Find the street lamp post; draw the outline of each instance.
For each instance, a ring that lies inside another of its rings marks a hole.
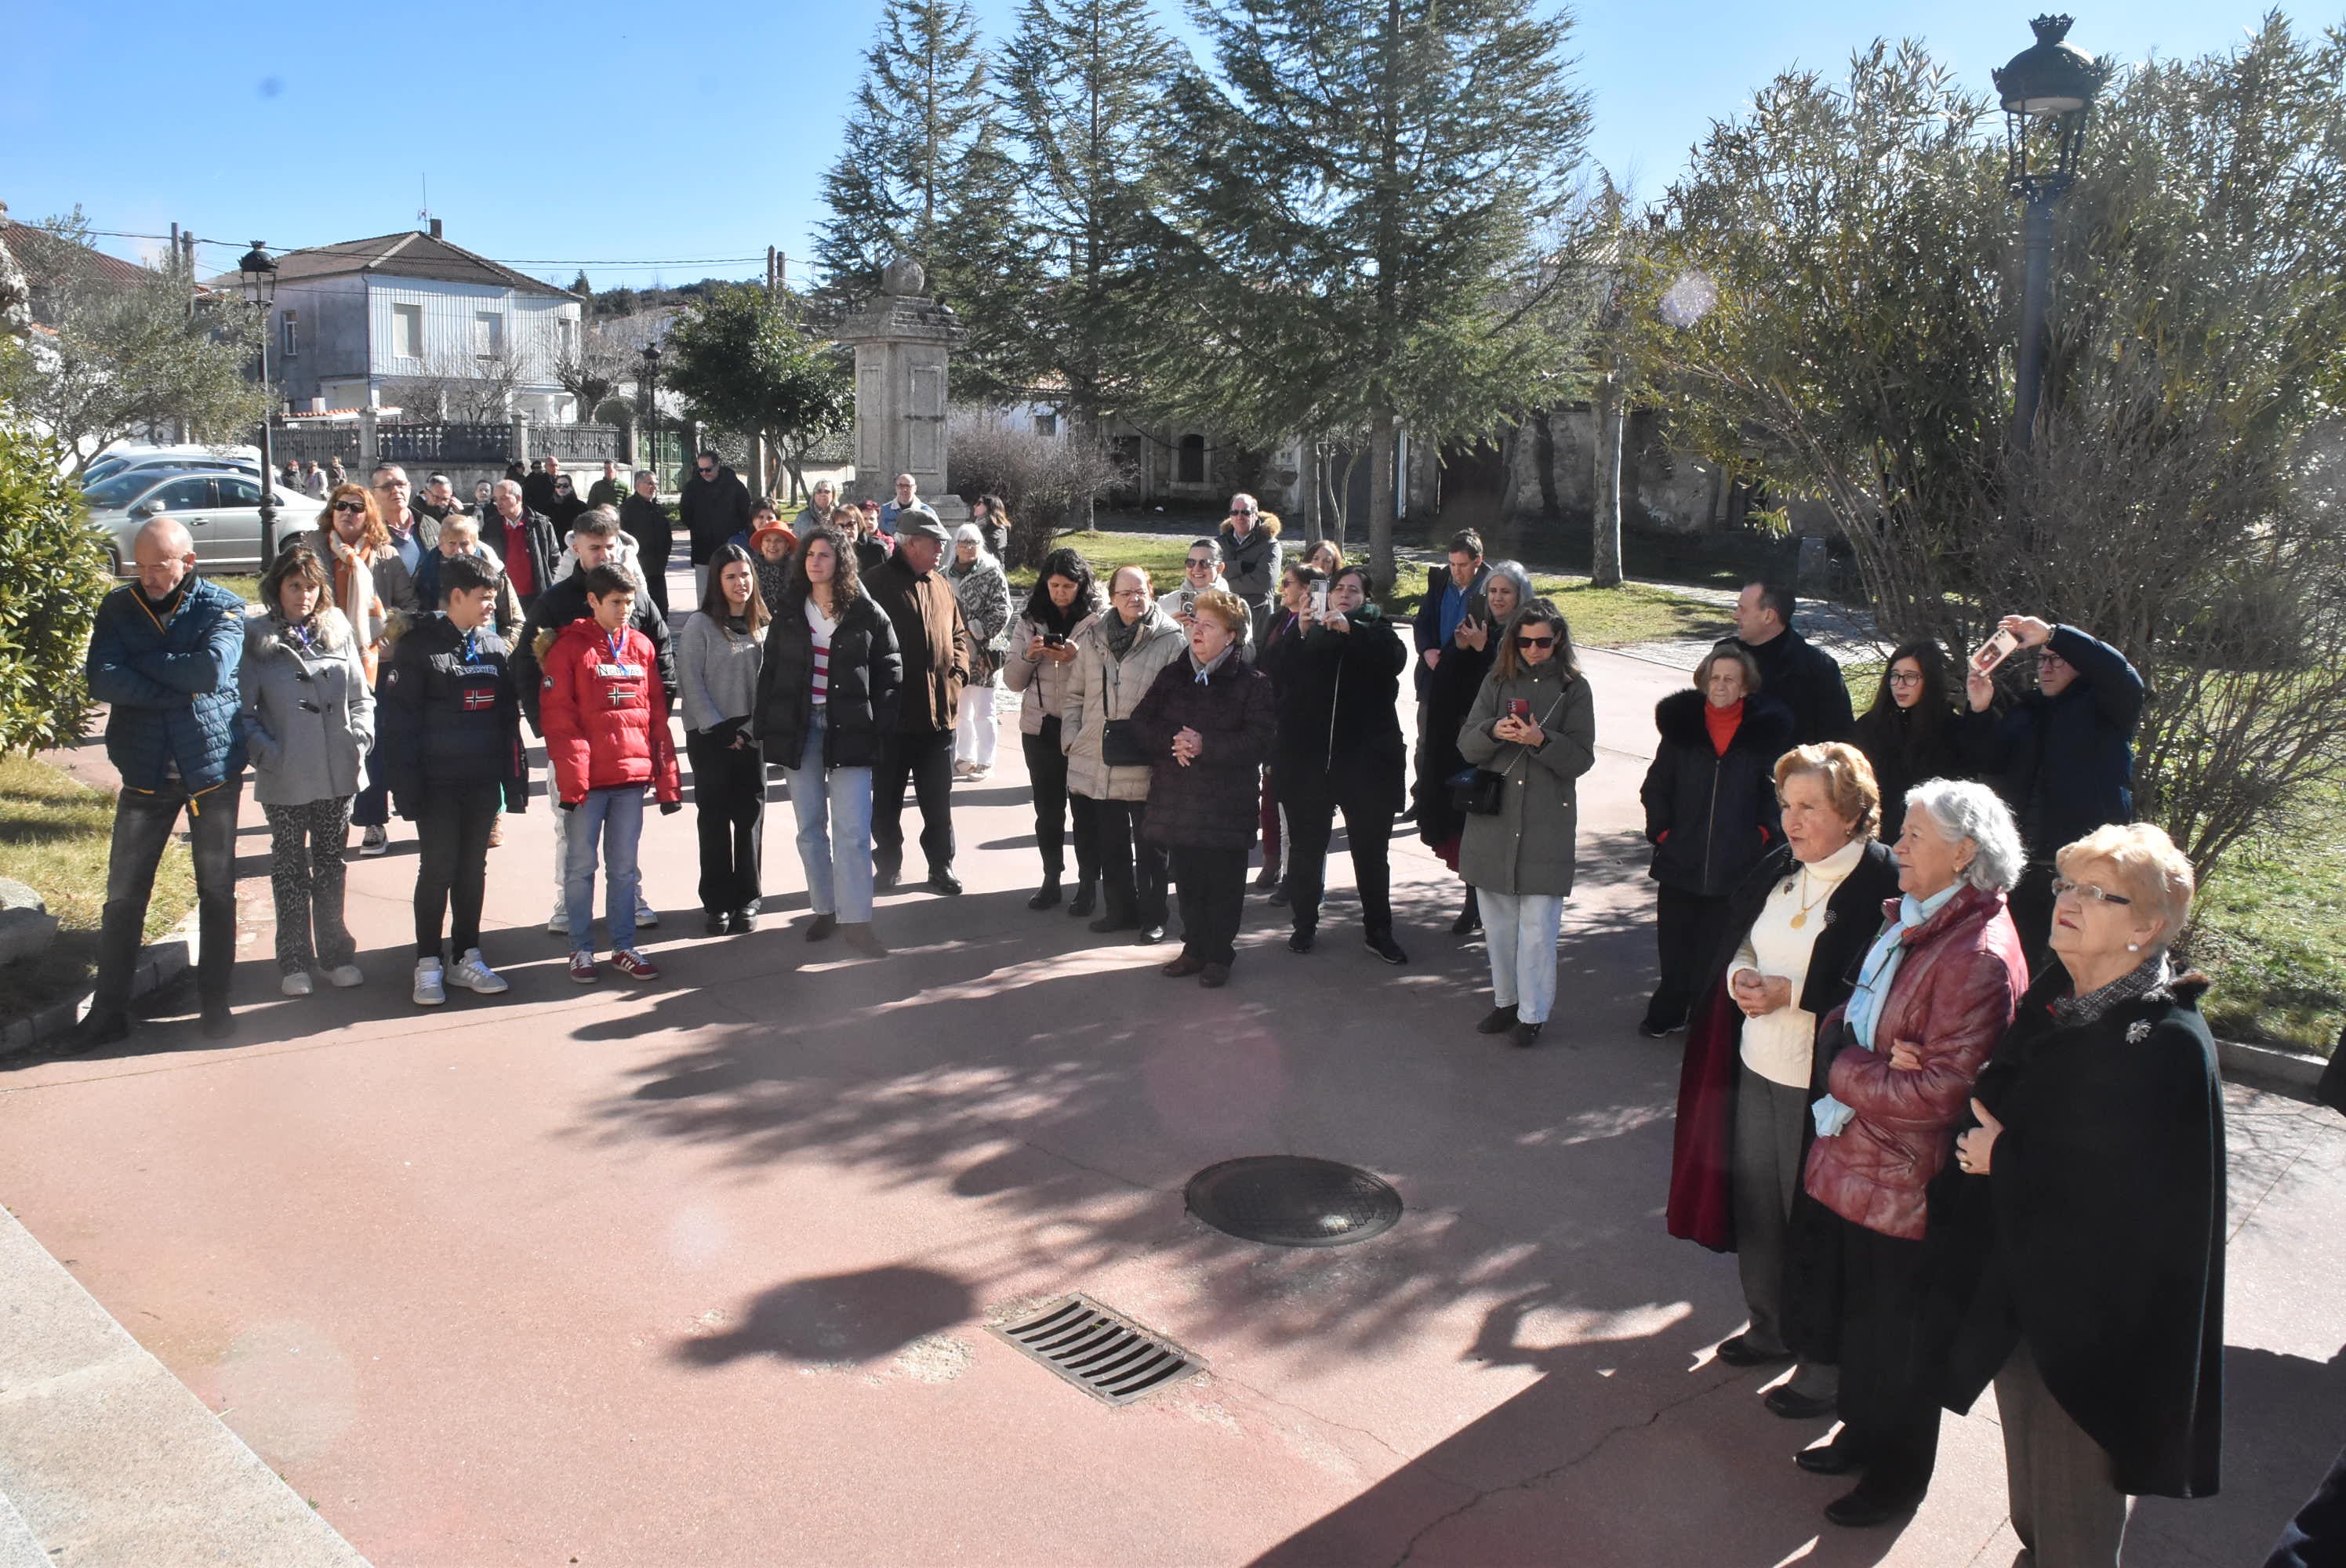
[[[2031,22],[2037,41],[1992,74],[2005,117],[2008,141],[2008,190],[2025,204],[2025,269],[2011,441],[2015,451],[2030,449],[2042,397],[2046,350],[2054,208],[2074,183],[2091,106],[2112,69],[2109,63],[2094,59],[2064,40],[2074,20],[2068,15],[2041,15]]]
[[[272,423],[275,409],[269,368],[270,316],[278,280],[278,265],[267,256],[262,241],[255,240],[238,264],[245,299],[257,310],[260,324],[260,377],[265,393],[270,396],[270,404],[264,411],[260,437],[261,498],[259,517],[264,565],[274,560],[276,553],[275,527],[277,514],[274,498],[277,477],[273,458]]]
[[[647,344],[641,351],[642,366],[639,380],[639,401],[645,416],[651,452],[648,465],[657,473],[658,468],[659,423],[656,400],[657,379],[660,351],[657,344]]]

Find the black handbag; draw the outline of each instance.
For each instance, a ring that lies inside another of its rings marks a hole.
[[[1151,761],[1128,719],[1105,721],[1101,737],[1101,759],[1106,765],[1119,767],[1148,767]]]
[[[1462,815],[1495,816],[1503,813],[1508,774],[1476,767],[1459,772],[1447,782],[1453,809]],[[1540,725],[1543,729],[1552,722],[1564,699],[1560,695]],[[1521,752],[1509,763],[1510,771],[1530,753]]]
[[[1501,814],[1504,805],[1505,775],[1479,768],[1470,768],[1454,776],[1447,781],[1451,807],[1460,815],[1494,816]]]

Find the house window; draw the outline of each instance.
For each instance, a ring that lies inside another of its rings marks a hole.
[[[483,311],[474,315],[473,333],[474,354],[482,358],[498,358],[504,354],[504,320],[498,313]]]
[[[1201,434],[1191,433],[1181,437],[1177,453],[1176,484],[1202,484],[1206,483],[1206,440]]]
[[[416,304],[393,305],[393,352],[396,357],[412,360],[421,360],[423,354],[423,339],[422,307]]]
[[[298,311],[289,309],[281,312],[281,355],[286,358],[295,357],[298,353]]]
[[[1058,415],[1055,412],[1044,412],[1034,415],[1034,428],[1036,434],[1046,437],[1057,435],[1058,431]]]

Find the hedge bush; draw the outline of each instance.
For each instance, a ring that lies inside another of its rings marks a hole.
[[[102,540],[87,522],[79,490],[60,473],[61,454],[54,444],[8,422],[0,408],[0,752],[30,751],[79,740],[90,707],[83,672],[88,632],[98,603],[113,585]]]

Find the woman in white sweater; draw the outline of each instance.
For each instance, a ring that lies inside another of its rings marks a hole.
[[[1732,1366],[1763,1366],[1792,1359],[1783,1333],[1787,1230],[1812,1131],[1809,1107],[1822,1093],[1834,1046],[1819,1039],[1819,1023],[1850,996],[1853,969],[1881,928],[1882,901],[1897,895],[1897,870],[1890,850],[1873,837],[1880,804],[1870,764],[1854,747],[1833,743],[1786,751],[1774,765],[1785,840],[1729,894],[1729,928],[1737,945],[1713,959],[1694,1014],[1683,1068],[1668,1220],[1670,1232],[1737,1255],[1750,1326],[1718,1347],[1719,1358]],[[1789,1419],[1814,1418],[1835,1408],[1835,1368],[1805,1365],[1767,1398],[1770,1409]]]

